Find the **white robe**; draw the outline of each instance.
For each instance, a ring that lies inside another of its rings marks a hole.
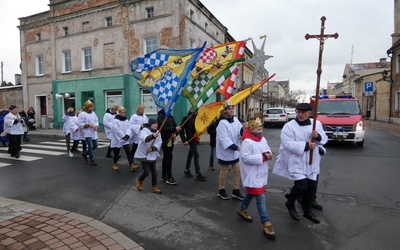
[[[135,114],[134,114],[130,117],[129,122],[131,126],[135,125],[139,125],[141,126],[148,123],[148,118],[144,113],[142,116]],[[134,134],[129,140],[130,144],[134,143],[137,144],[139,143],[139,136],[138,134]]]
[[[68,120],[68,126],[70,129],[71,135],[70,133],[70,138],[74,140],[85,140],[85,138],[83,136],[83,134],[82,129],[79,128],[78,123],[78,117],[76,116],[70,116]]]
[[[233,117],[234,121],[233,123],[229,123],[226,119],[221,119],[217,127],[216,132],[216,155],[218,159],[225,161],[231,161],[235,160],[239,158],[239,151],[227,148],[233,144],[240,146],[240,141],[241,137],[240,133],[242,125],[236,117]]]
[[[117,115],[106,112],[104,116],[103,117],[103,122],[104,130],[105,134],[108,139],[111,139],[111,131],[115,116]]]
[[[13,115],[10,111],[4,118],[4,132],[5,130],[8,134],[15,135],[20,135],[24,134],[23,125],[22,121],[14,124],[15,119],[16,119],[21,116],[19,114]]]
[[[268,184],[268,161],[263,161],[262,152],[272,152],[268,144],[266,139],[264,137],[259,141],[255,141],[251,139],[247,138],[242,142],[240,149],[240,167],[241,179],[244,187],[257,188],[261,188]]]
[[[98,118],[94,111],[90,112],[92,113],[86,113],[88,112],[84,111],[80,113],[78,117],[78,124],[79,128],[81,128],[83,132],[83,136],[86,138],[90,138],[94,140],[97,140],[98,138],[98,134],[96,129],[95,131],[92,127],[84,128],[85,123],[86,124],[93,124],[97,126],[98,128],[99,123]]]
[[[149,161],[154,161],[160,156],[159,152],[162,144],[161,134],[156,138],[154,144],[153,144],[157,149],[157,151],[154,151],[147,153],[147,151],[150,147],[154,140],[148,141],[150,142],[145,142],[145,140],[150,134],[154,134],[146,127],[140,131],[138,148],[137,149],[134,156],[135,159],[145,159]]]
[[[134,131],[137,135],[138,134],[140,126],[139,125],[135,125],[131,126],[128,119],[122,121],[118,119],[114,119],[112,124],[111,131],[111,143],[110,147],[113,148],[120,148],[124,145],[130,144],[129,143],[129,139],[127,140],[121,139],[126,135],[132,137]],[[135,130],[131,129],[133,128],[137,128]]]
[[[279,155],[273,169],[273,173],[295,181],[307,178],[315,181],[320,171],[320,164],[321,156],[319,153],[319,146],[324,150],[322,147],[328,140],[321,123],[317,120],[316,125],[316,129],[321,136],[321,141],[319,142],[315,140],[317,146],[313,151],[313,158],[312,165],[309,165],[310,151],[304,151],[307,142],[311,140],[311,136],[313,119],[311,119],[311,125],[299,126],[295,119],[285,124],[281,132],[281,143],[279,151]]]

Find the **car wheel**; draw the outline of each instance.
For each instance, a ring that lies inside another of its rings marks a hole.
[[[360,142],[356,142],[356,145],[359,147],[363,147],[364,143],[364,140]]]

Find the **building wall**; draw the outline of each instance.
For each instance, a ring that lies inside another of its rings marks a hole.
[[[22,101],[22,86],[8,86],[6,87],[1,87],[0,90],[0,108],[4,108],[8,109],[12,105],[16,105],[19,109],[23,109],[27,110],[28,107],[24,107]]]
[[[27,17],[20,18],[20,25],[22,68],[23,102],[28,106],[34,106],[38,110],[38,100],[44,96],[48,96],[46,115],[54,119],[54,127],[59,126],[59,117],[62,112],[60,102],[54,99],[56,93],[74,93],[78,97],[80,92],[91,88],[95,91],[96,105],[98,109],[98,117],[105,111],[104,103],[97,102],[104,99],[104,93],[110,88],[123,89],[128,95],[124,96],[124,105],[133,112],[134,107],[142,98],[141,92],[131,75],[130,62],[139,56],[150,51],[145,51],[145,39],[151,37],[157,37],[157,47],[177,49],[201,46],[205,40],[208,46],[224,43],[226,39],[227,30],[199,0],[128,0],[124,1],[112,0],[90,0],[86,1],[70,0],[50,0],[50,10]],[[180,97],[174,109],[174,116],[178,122],[186,113],[189,108],[188,102]],[[92,70],[82,70],[82,50],[89,46],[92,50]],[[71,72],[63,72],[62,68],[63,62],[62,57],[63,51],[71,50]],[[43,56],[44,62],[44,75],[36,75],[36,68],[35,61],[37,56]],[[148,19],[146,10],[149,6],[154,8],[154,17]],[[110,16],[112,20],[112,27],[107,27],[106,20]],[[68,35],[64,34],[64,27],[68,27]],[[36,38],[40,33],[40,41]]]

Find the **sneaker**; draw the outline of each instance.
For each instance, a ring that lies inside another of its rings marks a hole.
[[[240,210],[236,213],[245,220],[249,222],[251,222],[254,220],[247,214],[247,210],[245,209],[238,209]]]
[[[97,166],[97,163],[93,160],[91,160],[90,163],[91,166]]]
[[[139,165],[132,163],[130,166],[130,171],[132,172],[139,168]]]
[[[185,177],[192,178],[193,178],[193,176],[190,171],[191,170],[186,169],[184,172]]]
[[[235,189],[237,190],[233,190],[232,193],[232,197],[242,201],[243,199],[243,198],[242,194],[241,194],[239,189]]]
[[[172,185],[176,185],[179,183],[175,180],[173,179],[175,178],[170,177],[172,178],[168,178],[166,181],[167,184]]]
[[[227,194],[225,190],[226,189],[220,189],[218,195],[221,199],[225,200],[229,200],[230,198]]]
[[[210,164],[209,167],[209,171],[215,171],[214,164]]]
[[[87,154],[83,153],[82,155],[85,161],[88,162],[88,158]]]
[[[199,172],[200,173],[196,174],[196,180],[201,181],[206,181],[207,179],[208,178],[204,176]]]
[[[166,182],[168,178],[166,177],[168,176],[162,176],[161,179],[161,181]]]
[[[73,154],[70,150],[68,154],[70,156],[68,157],[73,157]]]

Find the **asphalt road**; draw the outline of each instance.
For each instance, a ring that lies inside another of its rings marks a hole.
[[[143,192],[139,192],[134,186],[134,180],[142,171],[130,172],[124,154],[121,159],[120,171],[113,172],[111,159],[105,158],[106,142],[101,143],[95,154],[99,166],[89,166],[78,153],[72,159],[67,156],[61,138],[52,136],[34,136],[28,144],[24,144],[20,160],[8,157],[4,148],[0,148],[0,196],[71,211],[95,218],[117,229],[147,249],[340,249],[398,249],[400,242],[397,231],[400,220],[399,208],[400,200],[400,189],[398,168],[400,141],[398,137],[372,129],[368,129],[365,144],[362,148],[347,144],[328,144],[327,155],[323,160],[318,191],[318,201],[324,206],[324,210],[314,212],[323,221],[317,225],[304,218],[298,223],[290,218],[284,205],[285,200],[284,195],[293,184],[289,181],[270,173],[267,191],[267,208],[277,235],[277,241],[270,241],[264,237],[255,204],[250,205],[249,213],[254,219],[253,223],[244,222],[236,213],[241,201],[233,200],[224,201],[217,198],[218,184],[218,171],[207,171],[208,163],[209,145],[199,145],[203,174],[208,177],[208,181],[201,182],[183,177],[183,173],[188,147],[181,145],[175,146],[173,171],[175,179],[179,182],[177,186],[170,186],[160,181],[158,186],[164,193],[160,195],[151,193],[150,177],[145,180]],[[275,155],[278,153],[280,128],[267,128],[264,133]],[[231,173],[228,178],[227,193],[232,192]],[[161,164],[159,160],[157,164],[160,173]],[[299,213],[301,208],[297,206]]]

